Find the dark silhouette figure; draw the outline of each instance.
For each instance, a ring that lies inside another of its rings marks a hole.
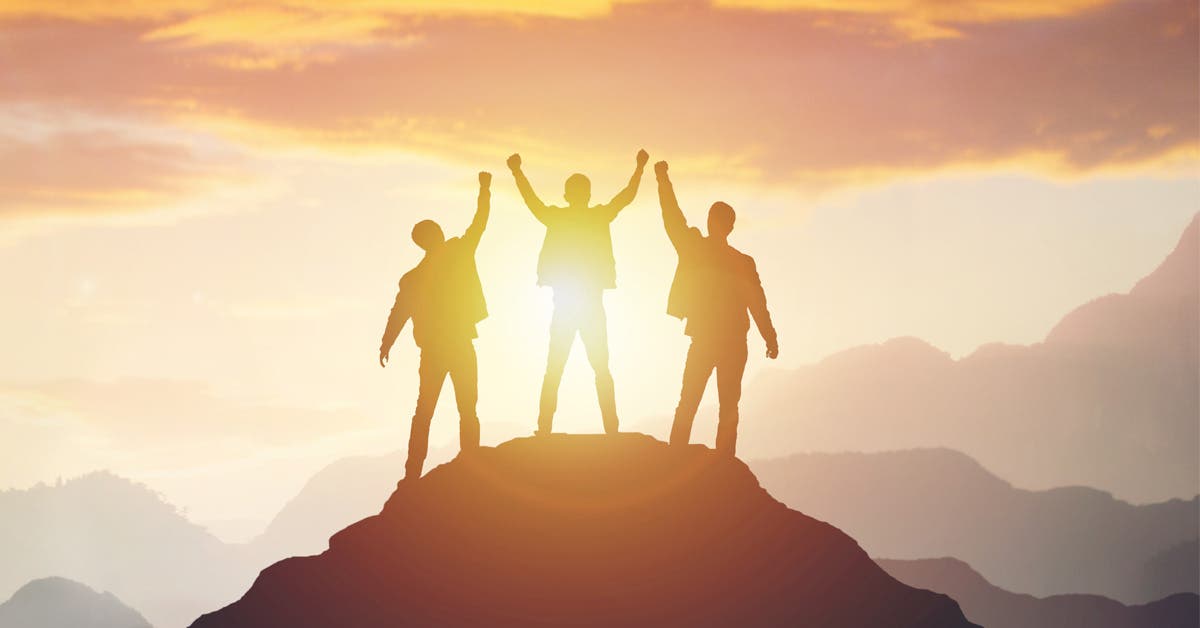
[[[487,317],[487,310],[474,257],[489,216],[491,174],[482,171],[479,175],[480,190],[474,219],[461,238],[446,239],[440,226],[430,219],[415,224],[411,237],[425,252],[423,259],[400,279],[398,292],[382,338],[379,359],[381,366],[385,366],[392,346],[407,321],[412,319],[414,340],[421,350],[419,392],[411,427],[405,480],[420,477],[427,452],[431,420],[447,374],[453,383],[460,419],[460,448],[463,453],[479,447],[479,423],[476,413],[477,391],[477,363],[473,340],[477,336],[475,324]]]
[[[680,258],[668,298],[668,314],[686,320],[685,334],[692,338],[685,365],[680,401],[676,411],[670,437],[671,444],[687,444],[696,412],[711,374],[716,370],[719,400],[719,419],[715,449],[731,456],[735,454],[742,380],[747,359],[747,336],[750,314],[767,345],[766,356],[774,360],[778,354],[777,336],[767,308],[766,298],[753,259],[729,245],[727,239],[734,226],[736,212],[725,202],[714,202],[708,213],[708,236],[703,236],[697,228],[689,227],[676,199],[667,171],[668,164],[661,160],[655,166],[665,231]]]
[[[610,372],[603,290],[615,288],[615,265],[611,240],[610,223],[636,196],[648,155],[643,149],[637,154],[635,170],[626,187],[606,204],[589,206],[591,192],[589,179],[581,174],[573,174],[566,180],[564,195],[567,207],[546,206],[537,196],[521,168],[521,160],[518,154],[511,155],[507,161],[523,199],[537,220],[546,226],[546,234],[538,260],[538,285],[549,286],[553,289],[554,312],[551,324],[547,367],[541,391],[537,433],[544,436],[551,432],[561,378],[576,334],[581,337],[590,363],[595,373],[596,387],[605,433],[617,433],[618,425],[613,378]]]

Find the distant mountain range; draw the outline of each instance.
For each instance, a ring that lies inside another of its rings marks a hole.
[[[1107,598],[1093,595],[1065,595],[1042,598],[1009,592],[991,584],[967,564],[955,559],[943,558],[908,561],[884,560],[875,561],[888,573],[905,584],[949,595],[958,602],[968,620],[990,628],[1058,628],[1075,627],[1098,628],[1197,628],[1200,624],[1200,597],[1193,593],[1177,594],[1145,605],[1127,606]]]
[[[53,575],[68,578],[112,593],[146,615],[158,628],[171,628],[185,625],[202,611],[245,590],[261,566],[241,548],[227,545],[185,518],[148,488],[103,471],[57,485],[0,492],[0,597],[35,579]]]
[[[151,628],[151,624],[135,610],[125,605],[111,593],[99,593],[80,583],[58,577],[50,577],[33,581],[20,588],[9,600],[0,605],[0,628]]]
[[[943,446],[964,452],[1016,485],[1031,488],[1081,485],[1100,488],[1137,504],[1200,494],[1200,294],[1200,227],[1194,218],[1172,254],[1127,294],[1104,296],[1067,314],[1042,343],[1031,346],[989,345],[958,361],[918,339],[902,339],[851,349],[795,371],[769,371],[749,384],[743,399],[739,455],[745,459],[780,457],[800,451],[877,451]]]
[[[874,454],[806,454],[751,464],[763,486],[776,498],[844,530],[874,556],[913,558],[954,555],[982,565],[981,570],[1007,589],[1039,593],[1125,591],[1112,597],[1138,602],[1197,589],[1197,500],[1134,507],[1091,489],[1071,489],[1040,492],[1016,490],[962,454],[944,449]],[[329,536],[347,524],[378,512],[380,501],[393,491],[403,455],[351,458],[333,464],[313,477],[258,540],[248,545],[226,545],[188,521],[148,488],[102,472],[58,485],[0,494],[0,583],[0,596],[36,578],[59,573],[114,593],[145,613],[158,628],[177,628],[243,592],[259,569],[287,556],[313,554],[326,550]]]
[[[827,521],[852,535],[873,557],[912,558],[951,556],[965,560],[1002,588],[1035,594],[1096,593],[1129,603],[1152,601],[1176,592],[1200,592],[1200,573],[1194,548],[1200,529],[1200,498],[1137,506],[1114,499],[1110,494],[1080,486],[1033,492],[1014,488],[965,455],[944,448],[881,453],[803,454],[750,463],[765,489],[791,507]],[[1186,552],[1191,547],[1190,561],[1171,552]]]

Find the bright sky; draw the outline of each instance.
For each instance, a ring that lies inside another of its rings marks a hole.
[[[543,231],[520,203],[503,159],[518,150],[541,197],[557,201],[568,173],[587,172],[599,199],[621,188],[639,147],[668,162],[685,212],[699,225],[710,202],[724,199],[740,212],[732,243],[756,258],[781,337],[780,367],[797,366],[854,345],[912,334],[961,356],[988,342],[1037,343],[1068,310],[1098,295],[1127,289],[1164,257],[1199,206],[1197,11],[1194,2],[1167,0],[1007,2],[765,0],[706,2],[327,2],[291,0],[233,9],[218,1],[4,3],[0,5],[0,279],[6,293],[0,325],[0,489],[106,468],[146,482],[204,522],[267,519],[317,469],[340,456],[391,451],[404,444],[415,394],[417,353],[406,332],[385,371],[375,363],[378,340],[400,275],[420,258],[407,233],[418,219],[435,218],[452,234],[465,228],[474,206],[476,171],[495,173],[493,216],[478,257],[492,316],[480,326],[481,412],[486,442],[532,431],[545,347],[550,295],[534,286],[535,259]],[[619,288],[606,296],[618,400],[627,423],[672,411],[686,343],[680,324],[663,313],[674,257],[661,228],[652,173],[635,202],[614,224]],[[568,366],[558,425],[567,430],[600,430],[590,378],[581,351]],[[435,419],[434,442],[453,443],[457,428],[449,402]],[[754,338],[750,373],[767,366]]]

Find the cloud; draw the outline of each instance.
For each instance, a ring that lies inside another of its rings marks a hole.
[[[638,0],[335,0],[277,0],[267,4],[285,11],[332,13],[356,16],[398,15],[498,15],[545,15],[563,17],[584,18],[608,13],[616,4]],[[128,0],[121,2],[108,2],[101,0],[42,0],[32,3],[21,0],[0,0],[0,17],[18,18],[31,17],[47,17],[80,21],[119,20],[164,20],[229,10],[230,3],[223,0]],[[248,13],[260,11],[262,6],[248,6]]]
[[[195,186],[196,163],[185,147],[161,144],[127,142],[107,133],[67,133],[36,143],[0,134],[0,213],[46,211],[84,212],[96,210],[131,209],[160,205],[191,191]]]
[[[81,215],[163,208],[217,184],[239,179],[231,169],[238,159],[230,149],[214,145],[211,140],[177,130],[118,120],[104,120],[25,107],[0,108],[0,199],[0,216],[28,215]]]
[[[529,13],[517,18],[482,11],[414,15],[426,5],[404,5],[412,11],[383,10],[370,2],[327,13],[301,2],[241,13],[249,28],[235,27],[237,14],[169,12],[139,21],[11,20],[0,52],[20,69],[0,75],[2,98],[155,116],[186,127],[216,129],[249,144],[296,143],[331,149],[397,148],[476,162],[499,161],[508,150],[523,149],[546,161],[622,164],[639,145],[677,161],[714,165],[707,176],[788,185],[852,185],[865,179],[1013,162],[1049,174],[1088,172],[1196,154],[1200,81],[1196,6],[1185,0],[1072,1],[1059,3],[911,2],[878,3],[754,2],[751,8],[688,2],[606,5],[578,20]],[[953,30],[954,37],[917,40],[893,27],[897,20],[912,20]]]
[[[1114,0],[987,0],[947,2],[943,0],[714,0],[713,5],[724,8],[741,8],[771,11],[821,12],[883,16],[900,32],[915,40],[933,39],[963,36],[953,25],[1025,20],[1072,16],[1100,7],[1112,4]]]

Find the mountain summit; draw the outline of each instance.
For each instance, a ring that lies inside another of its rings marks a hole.
[[[338,532],[322,555],[287,559],[266,569],[240,601],[196,620],[194,628],[284,625],[295,627],[479,625],[500,626],[699,626],[972,627],[951,598],[903,585],[880,569],[852,539],[833,527],[788,508],[768,495],[742,461],[722,457],[701,446],[675,448],[642,434],[568,435],[518,439],[459,458],[396,490],[381,513]]]

